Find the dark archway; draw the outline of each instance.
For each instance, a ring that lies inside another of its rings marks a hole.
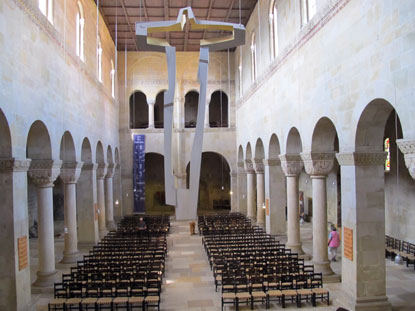
[[[156,97],[156,99],[154,107],[154,118],[155,128],[163,128],[164,126],[164,95],[165,91],[161,91]]]
[[[222,155],[214,152],[202,152],[201,168],[198,207],[198,213],[204,214],[202,213],[225,210],[230,210],[230,168],[228,163]],[[189,187],[190,167],[190,162],[186,168],[187,187]]]
[[[195,128],[196,126],[197,117],[198,109],[199,96],[198,92],[194,91],[189,91],[185,96],[185,102],[184,106],[185,114],[185,128]]]
[[[228,127],[228,97],[226,93],[220,90],[214,92],[211,97],[211,100],[209,104],[209,121],[210,127]]]
[[[148,107],[146,95],[140,91],[135,91],[130,97],[129,103],[130,113],[130,129],[148,128],[149,121],[148,118]]]

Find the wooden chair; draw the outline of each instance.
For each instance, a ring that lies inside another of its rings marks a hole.
[[[54,299],[48,303],[48,311],[63,311],[65,310],[65,306],[66,298],[56,298]]]
[[[149,307],[157,307],[157,310],[159,311],[160,309],[160,296],[152,295],[148,296],[147,295],[144,299],[145,310],[148,310]]]
[[[313,288],[312,290],[311,288],[313,295],[313,306],[316,306],[316,301],[319,300],[323,301],[327,301],[327,305],[329,305],[329,292],[327,289],[323,288]]]
[[[96,310],[96,305],[98,298],[95,298],[90,297],[86,298],[83,298],[81,302],[81,310],[84,311],[92,310]]]
[[[127,297],[118,297],[114,298],[112,303],[113,309],[114,311],[123,310],[128,311],[129,307],[128,300],[129,302],[129,298]]]
[[[139,309],[144,310],[144,297],[142,296],[138,297],[129,297],[128,299],[129,311],[134,311]]]

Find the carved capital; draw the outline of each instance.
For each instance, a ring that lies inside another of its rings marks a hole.
[[[5,158],[1,158],[0,161],[0,173],[24,172],[27,172],[30,166],[31,160],[29,159],[25,159]]]
[[[384,165],[386,160],[387,152],[350,152],[348,153],[337,153],[336,156],[337,160],[341,166],[349,166],[353,165],[358,166],[377,166]]]
[[[396,141],[399,148],[404,155],[405,163],[409,171],[409,172],[413,179],[415,179],[415,141],[411,141],[402,139],[400,139]]]
[[[112,178],[114,175],[115,168],[115,164],[111,163],[109,165],[108,163],[107,170],[105,177],[106,178]]]
[[[279,159],[264,159],[263,162],[265,166],[281,166],[281,160]]]
[[[186,179],[187,175],[186,173],[175,173],[174,176],[178,179]]]
[[[255,171],[256,174],[264,174],[264,165],[262,159],[253,159],[253,164]]]
[[[89,164],[84,163],[82,169],[83,170],[88,170],[93,171],[97,169],[98,165],[97,163],[87,163]]]
[[[83,162],[73,162],[71,163],[64,163],[62,164],[60,176],[65,184],[73,184],[77,182],[81,173],[81,171],[83,166]]]
[[[237,162],[238,169],[239,168],[245,169],[244,168],[244,161],[241,161]]]
[[[32,159],[30,167],[28,172],[29,176],[35,184],[39,187],[53,187],[53,183],[59,175],[62,162],[61,160],[46,160]]]
[[[294,177],[298,176],[302,169],[304,164],[299,154],[285,154],[285,155],[281,155],[279,156],[281,161],[281,167],[286,177]]]
[[[155,99],[147,99],[147,104],[150,106],[154,106],[156,101]]]
[[[230,172],[230,177],[233,178],[237,178],[237,174],[238,176],[237,172],[233,171]]]
[[[253,165],[252,160],[248,159],[244,161],[244,167],[247,174],[254,174],[255,172]]]
[[[96,175],[97,179],[103,179],[105,176],[107,172],[107,170],[108,164],[106,163],[99,163],[97,168]]]
[[[304,163],[304,167],[307,174],[311,176],[327,176],[333,167],[335,155],[334,153],[301,153],[300,155]]]

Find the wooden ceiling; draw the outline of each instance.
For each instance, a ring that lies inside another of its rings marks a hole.
[[[135,22],[176,20],[180,9],[184,7],[191,7],[197,19],[202,20],[221,21],[246,25],[253,10],[258,0],[95,0],[117,46],[118,50],[123,51],[126,46],[128,51],[138,51],[135,41]],[[195,31],[190,29],[187,23],[183,32],[160,33],[152,35],[155,37],[165,38],[169,41],[170,45],[175,46],[177,51],[199,51],[199,43],[201,39],[204,39],[226,35],[226,33],[211,30],[205,31]]]

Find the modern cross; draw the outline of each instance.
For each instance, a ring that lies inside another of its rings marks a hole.
[[[176,206],[176,220],[197,219],[197,209],[203,139],[207,81],[209,58],[209,52],[219,51],[236,47],[245,43],[245,27],[240,24],[212,21],[197,21],[190,6],[181,9],[176,21],[163,21],[136,23],[136,40],[139,49],[143,51],[156,51],[166,53],[168,69],[168,89],[164,94],[164,169],[166,204]],[[190,178],[189,189],[176,189],[172,166],[172,155],[173,113],[176,73],[176,48],[171,46],[167,40],[158,38],[148,37],[148,34],[162,32],[183,31],[187,21],[191,28],[197,30],[219,30],[231,32],[229,36],[206,39],[200,41],[200,50],[198,76],[200,87],[196,128],[191,154]]]

